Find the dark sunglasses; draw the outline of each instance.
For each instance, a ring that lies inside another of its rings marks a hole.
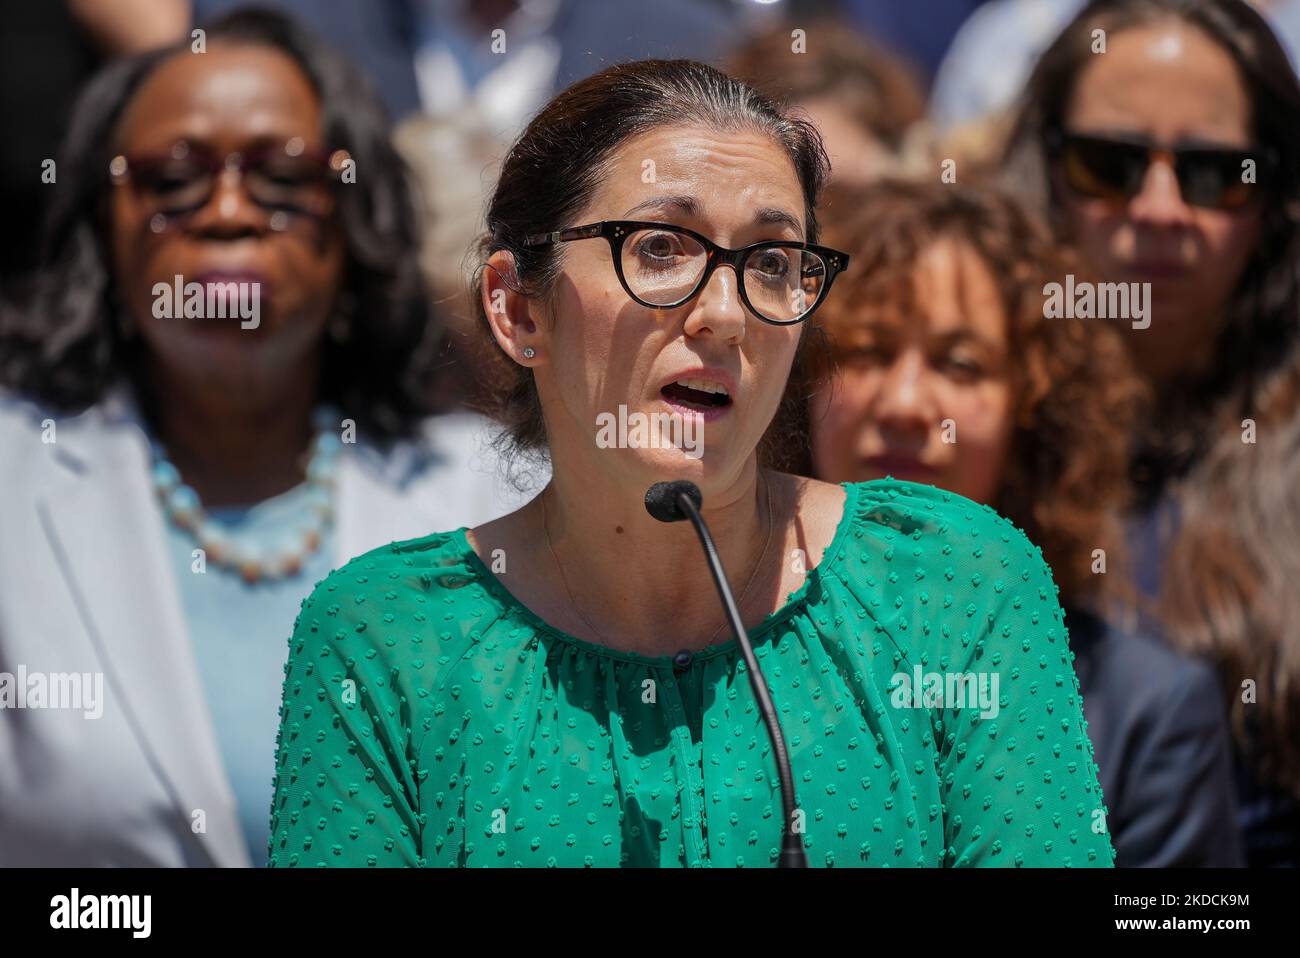
[[[300,139],[291,139],[285,143],[221,155],[203,146],[180,140],[167,152],[151,154],[118,154],[109,163],[110,180],[116,185],[131,184],[149,214],[170,224],[199,211],[210,201],[218,178],[227,171],[235,173],[252,202],[271,213],[288,213],[323,219],[331,213],[336,199],[334,189],[349,155],[345,150],[308,150]]]
[[[740,299],[757,318],[772,325],[794,325],[807,319],[825,299],[836,276],[848,266],[849,255],[830,248],[798,241],[771,240],[736,249],[723,248],[701,233],[676,225],[646,221],[605,221],[526,237],[524,246],[539,246],[599,237],[608,240],[615,272],[626,293],[637,303],[655,309],[670,309],[683,305],[702,290],[717,267],[727,264],[737,274]]]
[[[1173,167],[1183,201],[1191,205],[1210,209],[1231,210],[1243,208],[1256,198],[1262,185],[1266,188],[1277,160],[1275,151],[1264,149],[1239,149],[1192,146],[1165,146],[1142,137],[1118,138],[1083,134],[1061,129],[1049,131],[1046,141],[1049,155],[1059,164],[1068,187],[1081,195],[1120,203],[1127,202],[1139,193],[1150,164],[1160,159]],[[1250,182],[1247,178],[1248,161],[1255,161],[1255,175]]]

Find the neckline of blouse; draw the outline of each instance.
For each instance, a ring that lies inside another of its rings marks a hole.
[[[476,568],[480,580],[519,616],[537,631],[546,633],[565,644],[594,655],[654,668],[673,668],[674,655],[651,656],[615,649],[585,640],[552,626],[517,598],[472,548],[466,534],[469,527],[463,526],[454,531],[456,544],[471,566]],[[840,486],[845,490],[843,512],[831,541],[816,565],[808,570],[800,587],[788,595],[785,603],[765,617],[759,624],[749,629],[748,634],[757,654],[758,637],[773,628],[805,604],[808,592],[814,580],[822,578],[838,559],[857,510],[858,488],[856,483],[840,482]],[[734,638],[726,642],[713,644],[691,652],[691,669],[700,662],[739,651],[739,642]]]

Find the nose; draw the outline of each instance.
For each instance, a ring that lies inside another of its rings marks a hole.
[[[1176,227],[1189,225],[1192,220],[1192,210],[1182,197],[1176,174],[1169,157],[1158,157],[1149,166],[1144,177],[1140,192],[1129,202],[1129,213],[1134,220],[1153,226]]]
[[[875,404],[875,417],[881,429],[887,436],[892,433],[894,440],[907,440],[918,445],[923,444],[930,430],[939,426],[939,419],[925,359],[918,348],[901,350],[884,370]]]
[[[748,314],[739,296],[738,277],[735,270],[726,265],[721,265],[713,273],[694,301],[686,320],[685,331],[688,336],[697,336],[709,332],[731,345],[743,341]]]
[[[227,168],[217,174],[207,203],[197,211],[191,225],[194,230],[214,238],[229,239],[261,234],[266,220],[265,212],[249,197],[242,181],[242,175],[238,170]]]

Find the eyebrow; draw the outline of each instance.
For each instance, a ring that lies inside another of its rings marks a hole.
[[[943,345],[948,346],[966,344],[972,344],[996,355],[1002,355],[1008,353],[1008,344],[1000,343],[969,328],[963,327],[941,334],[935,338]]]
[[[239,141],[242,150],[246,151],[278,147],[295,138],[303,139],[305,149],[309,151],[321,149],[323,141],[308,131],[286,135],[269,132],[257,133]],[[156,142],[156,148],[141,151],[150,153],[163,152],[180,142],[185,142],[192,147],[212,152],[220,152],[208,134],[199,134],[180,132],[175,132],[146,138],[146,142]]]
[[[1007,345],[996,341],[966,326],[962,326],[952,330],[926,336],[944,347],[961,344],[972,344],[997,354],[1004,354],[1009,350]],[[886,313],[877,313],[864,320],[846,323],[842,333],[855,333],[859,336],[866,333],[896,335],[904,330],[907,325],[906,319],[892,310]]]
[[[1230,138],[1225,138],[1212,134],[1207,136],[1195,135],[1179,135],[1171,141],[1161,141],[1156,145],[1171,146],[1176,149],[1203,149],[1236,152],[1249,152],[1253,147],[1250,142],[1243,144],[1230,142]],[[1071,130],[1077,135],[1085,137],[1116,140],[1127,143],[1146,145],[1157,142],[1144,132],[1118,127],[1106,127],[1095,131]]]
[[[674,211],[688,217],[700,218],[702,211],[699,203],[693,196],[681,194],[652,197],[629,209],[623,216],[629,217],[649,209],[664,209]],[[787,226],[802,237],[803,233],[802,226],[796,218],[786,211],[770,207],[763,207],[756,212],[753,222],[764,225],[770,224]]]

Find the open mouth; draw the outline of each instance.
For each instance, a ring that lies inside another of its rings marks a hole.
[[[702,411],[728,407],[732,401],[725,387],[719,383],[708,380],[694,379],[682,379],[665,385],[661,390],[661,395],[671,403]]]

